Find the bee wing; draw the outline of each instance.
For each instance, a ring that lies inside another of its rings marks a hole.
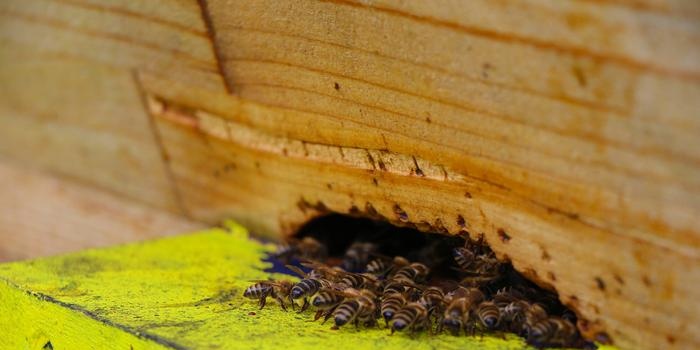
[[[325,269],[329,270],[329,268],[325,265],[318,262],[313,261],[303,259],[305,260],[300,260],[300,264],[305,267],[313,269]]]
[[[287,264],[286,267],[291,270],[298,275],[303,278],[308,275],[302,270],[296,266],[291,265]]]

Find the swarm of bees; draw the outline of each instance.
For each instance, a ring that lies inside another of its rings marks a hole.
[[[424,261],[412,261],[400,256],[390,257],[382,254],[379,244],[360,241],[352,243],[346,250],[340,262],[328,256],[328,249],[319,241],[311,237],[306,237],[281,246],[271,257],[287,263],[287,267],[302,279],[296,283],[284,280],[259,280],[245,290],[244,297],[258,300],[261,309],[269,296],[275,299],[283,310],[290,308],[302,312],[311,307],[315,310],[314,320],[325,322],[332,318],[335,329],[351,324],[357,327],[387,327],[391,333],[402,332],[413,334],[420,331],[436,334],[442,332],[471,335],[498,332],[511,332],[524,337],[529,344],[539,347],[591,347],[581,337],[575,325],[575,316],[560,305],[553,294],[538,289],[516,273],[508,264],[502,263],[482,240],[473,241],[466,237],[464,245],[453,247],[451,266],[445,269],[444,264],[437,266],[431,262],[442,260],[423,254]],[[296,260],[307,271],[289,263]],[[432,256],[450,256],[443,251]],[[442,271],[430,271],[438,267]]]

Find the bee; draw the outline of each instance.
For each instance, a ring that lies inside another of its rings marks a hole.
[[[477,287],[491,283],[499,279],[502,275],[504,265],[498,260],[494,254],[483,241],[483,237],[475,242],[467,239],[464,247],[453,248],[453,257],[460,271],[468,275],[459,283],[466,286]]]
[[[286,263],[290,262],[295,255],[297,255],[298,249],[297,251],[296,240],[286,243],[282,243],[278,245],[276,251],[270,256]]]
[[[501,319],[501,315],[499,307],[492,301],[484,301],[479,304],[476,310],[477,317],[480,322],[481,326],[490,331],[494,330],[500,323]]]
[[[500,288],[496,293],[493,298],[494,303],[501,309],[503,309],[512,303],[523,299],[524,298],[521,293],[511,288]]]
[[[392,267],[391,263],[388,259],[383,257],[379,257],[369,261],[365,269],[366,272],[374,275],[380,277],[388,274]]]
[[[327,257],[328,252],[326,246],[312,237],[302,237],[302,240],[293,239],[286,243],[280,244],[275,252],[271,255],[272,257],[287,263],[296,258],[310,260],[321,260]]]
[[[467,248],[460,247],[453,249],[453,256],[456,263],[459,268],[465,271],[469,271],[472,267],[472,265],[476,259],[476,254]]]
[[[323,324],[328,320],[337,306],[343,301],[344,297],[340,294],[333,290],[323,289],[317,293],[312,300],[311,303],[317,310],[317,313],[315,314],[314,321],[318,320],[320,317],[324,316]]]
[[[307,236],[301,239],[301,241],[297,245],[298,254],[300,259],[313,260],[322,260],[326,258],[328,254],[327,247],[316,239]]]
[[[522,300],[510,304],[502,311],[502,318],[511,324],[511,331],[527,336],[532,328],[540,321],[548,318],[548,314],[542,305],[537,303],[532,303]]]
[[[385,257],[378,257],[372,260],[367,264],[365,271],[378,277],[382,277],[388,275],[394,270],[410,264],[408,260],[400,256],[397,256],[392,259]]]
[[[445,310],[440,327],[446,326],[450,332],[455,335],[463,328],[466,334],[468,330],[473,331],[472,313],[475,307],[484,300],[484,296],[482,292],[475,288],[468,288],[460,287],[447,295],[446,300],[448,304]]]
[[[364,289],[359,291],[355,289],[347,289],[341,293],[347,298],[333,311],[334,322],[336,327],[340,327],[353,321],[358,328],[359,322],[372,323],[376,322],[376,315],[377,307],[376,296],[372,291]]]
[[[267,297],[271,296],[276,299],[283,310],[287,311],[285,304],[284,299],[288,297],[294,284],[293,282],[284,280],[277,281],[269,280],[257,280],[256,283],[246,288],[243,295],[247,298],[255,299],[259,299],[260,309],[261,309],[265,306]]]
[[[546,319],[548,316],[547,312],[541,304],[536,303],[534,304],[529,304],[524,310],[525,321],[524,322],[527,327],[532,327],[536,323],[541,320]]]
[[[389,325],[389,322],[394,316],[407,302],[406,297],[401,293],[393,292],[383,294],[383,297],[381,301],[380,310],[383,317],[387,326]]]
[[[341,289],[351,288],[358,289],[374,289],[378,288],[379,282],[378,278],[374,275],[365,273],[361,274],[344,272],[339,274],[339,279],[337,282],[338,287]]]
[[[442,312],[443,305],[445,296],[444,292],[438,287],[431,286],[427,288],[423,291],[421,296],[418,302],[424,305],[428,311],[428,314],[431,315],[435,312]]]
[[[347,250],[340,266],[345,270],[349,272],[356,272],[360,271],[367,266],[371,256],[375,254],[378,248],[376,244],[365,242],[354,242]]]
[[[461,267],[461,272],[467,275],[460,282],[461,285],[472,287],[479,287],[496,281],[501,278],[503,274],[502,267],[503,265],[494,257],[479,255],[471,263],[467,268]]]
[[[401,331],[408,328],[413,332],[419,329],[430,328],[430,320],[427,308],[420,302],[412,302],[405,305],[399,312],[395,314],[391,321],[391,331],[392,335],[396,331]]]
[[[529,344],[541,347],[557,347],[572,346],[578,335],[576,327],[569,321],[558,317],[550,317],[538,321],[531,327],[527,335],[527,341]]]
[[[390,280],[395,281],[405,281],[411,283],[424,281],[430,271],[430,270],[427,266],[421,263],[412,263],[408,265],[403,267],[402,267],[396,271],[396,273],[392,275]]]
[[[300,311],[301,312],[305,311],[309,305],[308,299],[319,291],[323,287],[330,288],[332,287],[332,283],[323,277],[321,273],[319,273],[315,270],[308,274],[295,266],[287,265],[288,268],[303,277],[301,281],[293,285],[289,293],[289,297],[293,307],[294,307],[295,301],[303,298],[303,304]]]

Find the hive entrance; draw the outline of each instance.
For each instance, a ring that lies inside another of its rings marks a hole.
[[[417,309],[404,312],[412,318],[426,311],[430,315],[419,326],[406,328],[411,330],[450,331],[454,334],[504,332],[516,333],[526,338],[529,343],[538,346],[588,347],[592,345],[581,339],[575,327],[576,315],[560,303],[556,294],[540,288],[513,269],[510,263],[499,261],[485,243],[462,237],[422,232],[409,228],[398,227],[382,222],[334,214],[322,217],[308,223],[285,245],[281,245],[271,259],[278,268],[288,263],[305,269],[305,278],[322,280],[324,284],[304,297],[305,303],[316,305],[316,299],[334,295],[354,302],[353,298],[365,298],[375,309],[373,315],[365,319],[367,325],[374,325],[372,318],[384,316],[388,329],[403,331],[396,316],[387,318],[381,305],[394,290],[386,291],[391,282],[403,276],[401,270],[422,264],[430,270],[426,276],[407,274],[413,280],[400,289],[403,306],[393,310],[398,316],[402,308],[413,307]],[[334,309],[319,310],[317,316],[335,317],[336,325],[345,325],[338,318],[342,308],[336,304]],[[357,293],[364,288],[370,290],[376,297],[373,302]],[[365,279],[359,278],[356,286],[345,280],[346,276],[366,274]],[[446,295],[428,302],[429,290]],[[470,305],[458,308],[453,304],[465,297]],[[301,299],[299,290],[291,290],[290,299]],[[409,326],[415,326],[415,320],[409,319]],[[324,289],[332,293],[321,294]]]

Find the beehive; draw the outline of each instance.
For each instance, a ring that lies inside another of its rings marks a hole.
[[[536,282],[553,289],[588,322],[585,332],[592,337],[603,331],[621,348],[694,348],[700,346],[700,313],[695,286],[700,285],[698,212],[700,204],[700,3],[692,0],[522,1],[255,1],[8,0],[0,3],[0,120],[0,155],[200,222],[213,223],[232,216],[260,234],[275,237],[291,234],[308,219],[330,212],[367,216],[432,232],[483,234],[495,251]]]

